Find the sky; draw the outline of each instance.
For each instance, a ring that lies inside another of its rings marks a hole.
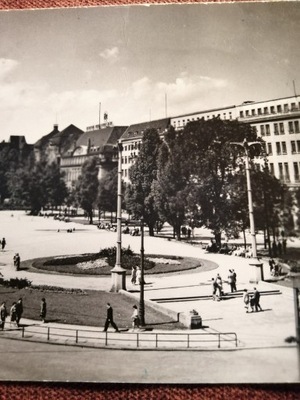
[[[165,5],[109,7],[20,11],[0,11],[0,141],[9,139],[10,135],[24,135],[28,143],[35,143],[38,139],[52,131],[56,122],[61,130],[72,124],[83,130],[88,126],[104,123],[104,112],[115,125],[127,125],[209,109],[240,104],[247,100],[260,101],[294,95],[294,82],[298,94],[300,90],[300,6],[299,2],[269,3]]]

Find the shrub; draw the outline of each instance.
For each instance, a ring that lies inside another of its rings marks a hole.
[[[32,286],[31,285],[31,281],[27,280],[29,279],[24,278],[18,279],[20,278],[12,278],[8,280],[3,279],[5,278],[0,278],[0,284],[6,287],[10,287],[20,289],[28,287]]]

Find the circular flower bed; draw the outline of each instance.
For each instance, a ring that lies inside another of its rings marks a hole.
[[[48,257],[24,261],[21,266],[30,269],[39,270],[39,272],[87,275],[110,275],[112,269],[115,265],[116,261],[116,248],[106,248],[97,253],[74,255],[67,255],[52,257]],[[144,262],[145,274],[156,274],[177,272],[199,268],[203,270],[210,270],[218,267],[215,263],[188,257],[166,256],[152,254],[150,255],[145,255]],[[126,249],[122,249],[122,267],[126,270],[126,274],[130,275],[132,267],[141,265],[140,255],[134,254],[130,248]]]

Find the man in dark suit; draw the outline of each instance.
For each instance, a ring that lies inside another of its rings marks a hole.
[[[103,332],[106,332],[108,328],[108,327],[110,323],[115,330],[115,332],[119,332],[117,325],[114,323],[113,318],[113,309],[110,304],[111,303],[107,303],[107,316]]]
[[[262,309],[260,305],[260,295],[259,291],[255,288],[254,287],[253,298],[253,304],[255,308],[256,313],[258,311],[262,311]]]

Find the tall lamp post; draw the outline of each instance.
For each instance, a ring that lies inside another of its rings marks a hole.
[[[121,265],[121,254],[122,232],[122,217],[121,213],[122,207],[122,154],[123,148],[121,140],[118,144],[118,182],[117,205],[117,239],[116,258],[116,262],[115,267],[111,270],[112,278],[112,285],[111,292],[117,292],[122,289],[126,291],[126,271]]]
[[[256,239],[254,218],[253,207],[252,193],[251,184],[250,174],[249,157],[249,147],[259,144],[260,145],[262,144],[259,142],[249,142],[245,139],[242,143],[237,142],[233,142],[230,144],[237,145],[243,147],[245,154],[245,165],[247,186],[248,200],[249,217],[250,227],[251,240],[252,256],[254,260],[250,264],[253,268],[253,276],[249,281],[257,283],[257,282],[264,279],[263,272],[262,263],[260,263],[257,257],[257,246]]]
[[[141,222],[141,247],[140,251],[141,255],[141,273],[140,292],[139,311],[139,315],[140,323],[143,327],[145,324],[145,314],[144,293],[144,220],[142,215]]]

